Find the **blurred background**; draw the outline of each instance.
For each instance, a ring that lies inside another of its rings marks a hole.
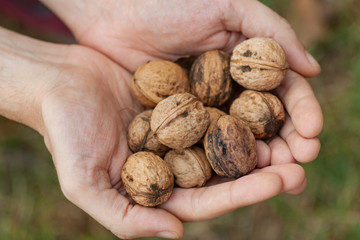
[[[321,64],[323,71],[318,77],[309,80],[322,106],[325,121],[324,128],[320,136],[322,148],[318,158],[313,162],[305,165],[308,181],[307,189],[299,196],[282,195],[256,205],[240,209],[211,221],[185,224],[185,235],[183,239],[232,239],[236,240],[255,239],[267,240],[292,239],[360,239],[360,74],[360,0],[263,0],[262,2],[287,19],[295,29],[300,39]],[[87,240],[105,240],[116,239],[113,235],[68,201],[61,192],[52,162],[41,137],[33,130],[0,117],[0,239],[26,240],[30,239]],[[72,38],[64,27],[41,5],[32,10],[41,13],[38,20],[44,28],[35,28],[28,19],[21,14],[14,18],[8,14],[11,8],[0,1],[0,25],[31,36],[56,42],[73,42]]]

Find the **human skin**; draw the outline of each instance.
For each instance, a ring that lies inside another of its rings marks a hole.
[[[301,75],[314,77],[321,69],[315,62],[308,62],[307,54],[287,23],[267,8],[256,1],[221,1],[214,2],[210,7],[203,1],[182,1],[179,6],[172,5],[180,1],[70,1],[44,0],[71,28],[79,42],[98,51],[76,45],[57,45],[33,40],[5,30],[1,30],[0,47],[1,55],[0,68],[5,70],[0,72],[0,114],[4,116],[32,127],[43,135],[46,144],[53,157],[61,188],[67,198],[90,215],[120,238],[130,238],[154,236],[176,238],[183,236],[183,222],[206,220],[225,214],[235,209],[262,201],[284,192],[294,194],[301,192],[307,183],[303,168],[296,161],[304,163],[314,160],[319,152],[320,144],[316,136],[320,133],[323,121],[320,107],[309,84]],[[141,64],[151,59],[164,59],[173,60],[189,54],[197,54],[210,49],[218,48],[230,51],[242,38],[256,36],[273,36],[284,46],[292,69],[276,92],[287,108],[288,114],[285,124],[278,136],[268,142],[257,141],[257,150],[259,158],[258,169],[249,175],[231,181],[217,177],[213,178],[206,187],[198,189],[175,189],[170,200],[158,208],[152,209],[131,204],[123,190],[120,174],[121,168],[130,153],[126,144],[126,127],[134,116],[143,109],[130,93],[129,84],[132,72]],[[256,21],[250,21],[254,15],[262,16]],[[276,23],[277,31],[271,26]],[[200,14],[192,14],[191,10]]]
[[[81,44],[89,46],[100,51],[132,72],[140,65],[152,59],[163,59],[174,60],[187,55],[198,55],[208,50],[219,49],[229,52],[242,40],[253,37],[271,37],[280,43],[285,49],[290,66],[293,70],[306,77],[316,76],[320,71],[320,66],[306,51],[297,38],[294,31],[286,20],[257,0],[218,0],[212,1],[200,0],[196,1],[190,0],[177,1],[173,0],[79,0],[40,0],[59,16],[67,25]]]

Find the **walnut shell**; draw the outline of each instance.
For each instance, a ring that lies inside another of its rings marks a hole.
[[[289,68],[286,58],[285,50],[274,40],[269,38],[260,38],[252,38],[245,41],[236,46],[231,57],[230,68],[231,75],[234,80],[245,88],[254,90],[265,91],[271,90],[279,86],[281,82],[284,78]]]
[[[264,92],[259,92],[250,90],[246,90],[240,94],[240,95],[232,104],[230,110],[230,114],[241,119],[246,122],[257,139],[271,138],[276,134],[283,125],[285,120],[285,113],[283,105],[280,100],[274,95],[270,93]]]
[[[155,107],[157,103],[169,96],[178,93],[190,92],[190,87],[188,77],[184,70],[178,65],[172,62],[168,61],[152,61],[139,67],[136,71],[131,81],[131,88],[133,93],[140,103],[144,105],[144,106]]]
[[[167,153],[164,160],[170,167],[174,175],[175,179],[175,183],[179,186],[184,188],[199,187],[204,186],[207,180],[211,178],[212,174],[212,170],[210,165],[205,155],[204,150],[198,147],[193,147],[185,149],[172,150]]]
[[[127,136],[127,140],[129,148],[134,152],[145,151],[150,151],[156,154],[162,158],[169,149],[168,147],[162,144],[155,138],[154,134],[151,130],[150,125],[150,121],[153,110],[147,110],[135,116],[135,117],[132,121],[128,127]]]
[[[256,143],[255,138],[250,129],[242,120],[229,115],[224,115],[211,124],[205,135],[204,144],[205,152],[210,164],[215,172],[220,176],[225,177],[239,178],[253,170],[257,164],[257,160]]]
[[[222,51],[216,50],[212,50],[204,53],[197,58],[192,66],[190,73],[190,79],[191,93],[199,98],[205,105],[210,106],[219,106],[228,100],[231,94],[232,90],[232,81],[230,75],[230,56],[226,53]]]
[[[174,176],[168,165],[158,156],[150,152],[137,152],[130,156],[125,163],[122,169],[121,176],[126,191],[136,203],[145,206],[153,207],[166,202],[171,195],[174,184]]]
[[[228,115],[226,113],[219,109],[214,107],[205,107],[205,108],[209,114],[210,124],[214,121],[218,119],[220,117],[224,115]],[[198,143],[199,144],[202,146],[204,146],[204,137],[202,137]]]
[[[211,123],[216,120],[220,117],[224,115],[228,115],[225,112],[217,108],[211,107],[205,107],[205,108],[209,114],[210,118],[210,123]]]
[[[175,94],[160,102],[158,104],[154,110],[151,119],[151,129],[156,135],[159,141],[163,144],[174,149],[181,149],[189,147],[199,141],[204,134],[209,124],[209,114],[206,110],[201,102],[194,96],[189,93],[182,93],[180,94]]]

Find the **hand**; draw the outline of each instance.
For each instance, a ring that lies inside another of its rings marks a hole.
[[[258,1],[252,0],[223,0],[211,1],[201,0],[197,1],[187,0],[180,1],[172,0],[157,0],[153,1],[141,0],[130,1],[126,0],[113,0],[101,1],[95,0],[85,1],[81,0],[77,1],[41,0],[57,13],[73,32],[80,43],[95,48],[111,58],[132,72],[140,65],[152,59],[166,59],[175,60],[186,55],[197,55],[207,50],[221,49],[231,52],[235,45],[246,38],[258,36],[271,37],[278,41],[285,49],[291,68],[300,74],[307,77],[314,76],[320,72],[320,67],[298,40],[293,30],[286,20]]]
[[[128,82],[130,74],[102,55],[85,47],[48,44],[11,34],[5,34],[2,39],[9,39],[9,46],[15,48],[21,46],[21,50],[14,54],[6,54],[15,50],[1,52],[8,60],[1,73],[11,72],[3,76],[14,76],[11,80],[15,94],[28,99],[26,108],[33,110],[24,113],[23,109],[18,109],[10,115],[6,114],[9,110],[0,103],[0,109],[7,116],[11,116],[37,130],[44,136],[45,142],[53,157],[62,190],[67,198],[121,238],[130,238],[150,236],[171,237],[181,237],[183,233],[182,221],[191,221],[209,219],[226,213],[234,209],[262,201],[283,192],[297,193],[303,189],[306,183],[304,172],[299,165],[292,163],[263,167],[270,164],[270,152],[266,144],[259,142],[258,149],[260,168],[249,175],[234,181],[218,178],[212,179],[207,187],[199,189],[176,189],[168,202],[158,208],[147,208],[130,203],[124,191],[120,176],[121,169],[129,153],[125,137],[125,129],[134,115],[142,109],[130,94]],[[298,90],[297,84],[305,80],[295,75],[287,80],[281,93],[284,99]],[[0,76],[0,95],[6,97],[8,80]],[[311,88],[301,89],[307,98],[312,96]],[[297,102],[289,101],[289,109],[296,109]],[[291,132],[291,120],[284,132],[284,134]],[[298,135],[290,134],[295,145],[302,143],[294,141]],[[11,96],[8,101],[14,100],[15,95]],[[295,114],[300,113],[296,110],[291,110]],[[36,112],[33,116],[25,114]],[[280,161],[274,157],[271,161]],[[27,78],[17,78],[20,76],[27,76]],[[2,41],[0,49],[4,49]],[[13,70],[10,66],[17,66]]]
[[[62,190],[67,198],[85,211],[120,238],[131,238],[148,236],[171,237],[181,237],[183,233],[182,221],[194,221],[210,219],[224,214],[237,208],[253,204],[275,196],[283,192],[297,193],[305,187],[306,181],[303,169],[298,164],[286,164],[270,166],[268,151],[266,144],[259,143],[259,164],[265,166],[248,176],[230,182],[226,179],[213,178],[208,187],[199,189],[184,189],[176,188],[168,202],[156,209],[147,208],[137,205],[133,206],[129,201],[124,191],[120,176],[121,169],[129,152],[126,144],[125,129],[133,115],[140,110],[129,94],[129,88],[125,80],[129,75],[116,69],[114,64],[106,61],[102,56],[76,48],[76,53],[69,54],[69,58],[81,62],[59,76],[57,82],[66,82],[62,86],[58,87],[44,98],[42,106],[42,113],[45,125],[45,137],[47,145],[52,152]],[[274,157],[273,162],[280,160]],[[94,62],[87,62],[90,58]]]

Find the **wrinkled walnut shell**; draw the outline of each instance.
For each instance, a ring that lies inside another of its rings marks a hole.
[[[263,91],[271,90],[279,86],[281,82],[284,78],[289,68],[286,58],[285,50],[274,40],[269,38],[257,38],[259,37],[249,39],[237,45],[233,51],[230,64],[230,70],[232,78],[239,84],[248,89]]]
[[[230,56],[226,53],[222,51],[216,50],[212,50],[204,53],[197,58],[192,66],[190,73],[190,79],[191,93],[197,97],[207,106],[219,106],[228,100],[231,94],[232,90],[232,81],[230,75]]]
[[[204,142],[204,147],[206,155],[213,169],[217,175],[224,177],[238,178],[248,173],[254,169],[257,164],[257,160],[256,143],[255,138],[250,129],[242,120],[229,115],[224,115],[211,124],[205,135]]]
[[[285,121],[285,113],[283,105],[280,100],[274,95],[270,93],[264,92],[260,92],[249,90],[245,90],[232,104],[230,110],[230,114],[241,119],[246,122],[257,139],[271,138],[276,134],[283,125]]]
[[[205,185],[206,181],[210,179],[212,175],[212,170],[210,165],[205,155],[204,150],[198,147],[193,147],[185,149],[172,150],[167,153],[164,160],[170,167],[174,175],[176,184],[181,187],[186,188],[196,187],[200,187]]]
[[[182,93],[173,95],[162,101],[157,105],[153,112],[151,120],[151,129],[156,135],[158,140],[163,144],[174,149],[181,149],[189,147],[199,141],[204,134],[209,124],[209,115],[201,102],[194,96],[188,93]]]
[[[210,123],[211,123],[216,120],[220,117],[224,115],[228,115],[225,112],[217,108],[211,107],[205,107],[205,108],[209,114],[210,119]]]
[[[205,108],[209,114],[210,124],[214,121],[218,119],[220,117],[224,115],[228,115],[226,113],[219,109],[214,107],[205,107]],[[202,137],[198,143],[199,144],[202,146],[204,146],[204,137]]]
[[[150,152],[137,152],[130,156],[125,163],[122,169],[121,176],[126,191],[136,203],[145,206],[153,207],[166,202],[171,195],[174,184],[174,176],[168,165],[158,156]]]
[[[144,106],[155,107],[157,103],[169,96],[178,93],[190,92],[190,87],[188,77],[184,70],[178,65],[172,62],[168,61],[152,61],[139,67],[136,71],[131,81],[131,89],[133,93],[140,103],[144,105]]]
[[[150,151],[156,154],[161,157],[163,157],[169,148],[161,143],[155,138],[154,134],[151,130],[150,125],[151,116],[153,110],[147,110],[135,116],[135,117],[132,121],[128,127],[127,136],[127,140],[129,148],[134,152],[145,151]]]

